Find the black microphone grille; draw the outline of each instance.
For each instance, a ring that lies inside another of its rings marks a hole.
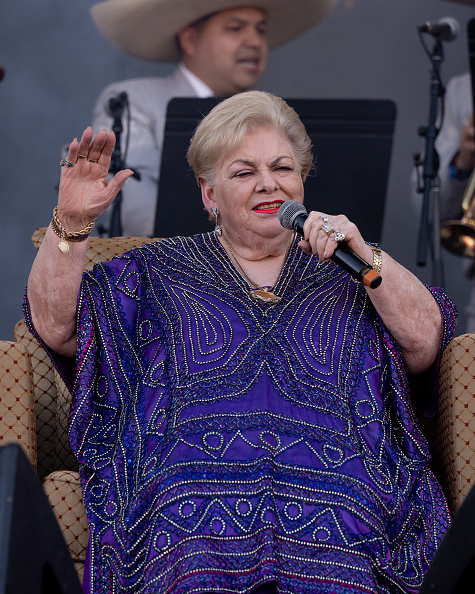
[[[114,117],[118,114],[121,114],[126,106],[128,106],[128,95],[124,90],[117,95],[109,99],[106,106],[106,110],[108,114]]]
[[[283,203],[280,207],[278,211],[278,217],[279,221],[284,228],[293,230],[293,223],[295,219],[298,215],[305,214],[307,213],[305,206],[301,203],[293,200],[288,200]]]

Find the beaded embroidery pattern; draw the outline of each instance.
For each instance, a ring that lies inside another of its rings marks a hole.
[[[207,592],[245,593],[267,580],[277,580],[279,594],[417,592],[422,577],[449,522],[449,513],[440,489],[428,467],[428,449],[414,419],[399,349],[377,317],[364,289],[332,263],[320,263],[292,244],[275,290],[283,299],[278,305],[250,301],[245,283],[212,233],[188,238],[176,238],[149,244],[86,272],[80,301],[77,375],[70,427],[71,444],[82,465],[83,490],[91,528],[91,591],[172,594]],[[434,291],[446,321],[444,346],[453,334],[453,311],[442,293]]]

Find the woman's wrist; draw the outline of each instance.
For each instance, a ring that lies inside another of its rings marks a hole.
[[[80,232],[94,222],[91,218],[80,216],[70,213],[64,211],[57,205],[54,210],[52,215],[56,212],[57,219],[62,227],[63,227],[71,233],[75,233]]]
[[[58,213],[58,207],[56,206],[53,212],[53,217],[51,223],[51,227],[54,232],[61,240],[58,244],[58,247],[61,252],[66,253],[69,251],[69,242],[81,242],[87,240],[88,237],[94,226],[95,221],[89,221],[84,227],[79,230],[70,229],[65,226],[61,220]]]
[[[379,276],[381,271],[383,262],[382,261],[382,253],[380,248],[365,242],[365,250],[364,254],[358,254],[360,258],[362,258]],[[352,280],[357,284],[365,284],[361,281],[352,276]]]

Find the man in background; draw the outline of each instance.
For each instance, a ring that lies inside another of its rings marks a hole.
[[[440,219],[442,223],[448,220],[458,220],[464,215],[462,205],[467,185],[475,164],[475,144],[473,118],[473,108],[470,73],[464,73],[449,80],[446,88],[444,118],[439,134],[436,140],[436,149],[439,156],[440,206]],[[475,332],[475,262],[469,259],[464,267],[466,275],[471,278],[473,283],[469,303],[465,309],[467,322],[464,332]]]
[[[107,0],[92,7],[92,15],[96,24],[108,39],[121,50],[137,58],[161,62],[178,62],[176,69],[168,77],[151,77],[126,80],[109,85],[100,95],[94,108],[93,125],[95,133],[103,128],[112,129],[111,101],[126,93],[128,108],[124,110],[122,141],[122,152],[126,165],[139,174],[140,179],[131,179],[122,189],[121,216],[122,235],[152,236],[158,190],[159,171],[167,104],[172,97],[226,97],[255,87],[266,68],[268,50],[291,40],[309,29],[326,16],[336,0],[254,0],[248,5],[235,5],[236,0],[202,0],[198,3],[187,0]],[[101,224],[108,230],[110,224],[110,208]]]

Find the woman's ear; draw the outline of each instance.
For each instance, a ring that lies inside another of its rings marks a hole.
[[[200,184],[202,199],[205,208],[211,216],[212,214],[212,208],[217,208],[216,202],[214,198],[214,187],[210,185],[207,181],[202,178],[199,179]]]

